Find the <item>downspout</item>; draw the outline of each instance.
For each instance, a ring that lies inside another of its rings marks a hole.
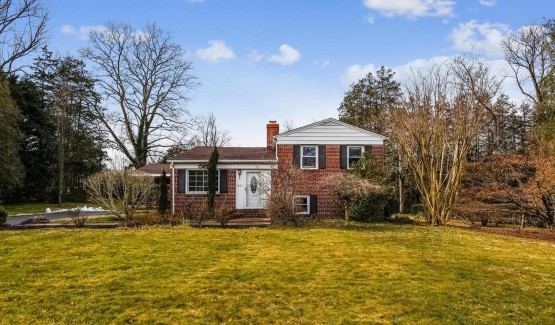
[[[174,165],[172,161],[170,164],[172,182],[171,180],[172,187],[172,191],[171,189],[172,195],[172,215],[175,215],[175,178]]]

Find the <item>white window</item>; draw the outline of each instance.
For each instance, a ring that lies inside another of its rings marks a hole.
[[[301,168],[304,169],[317,169],[318,167],[318,147],[316,146],[301,146]]]
[[[362,146],[348,146],[347,149],[347,153],[348,169],[352,168],[353,164],[360,160],[361,157],[364,152],[364,147]]]
[[[296,196],[295,197],[295,210],[297,214],[310,214],[310,196],[306,195],[298,195]]]
[[[187,170],[187,193],[194,193],[203,194],[208,192],[208,170]],[[219,169],[216,175],[216,191],[219,192]]]

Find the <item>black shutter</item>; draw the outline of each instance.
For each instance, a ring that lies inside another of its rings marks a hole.
[[[317,209],[317,196],[315,195],[310,195],[310,211],[309,211],[311,215],[316,214],[317,214],[318,210]]]
[[[347,146],[345,145],[341,145],[340,148],[340,168],[343,169],[347,169],[348,164],[347,157]]]
[[[300,167],[300,145],[294,145],[293,148],[293,165],[296,167]]]
[[[373,153],[372,152],[372,145],[365,145],[365,152]]]
[[[325,169],[326,167],[326,146],[324,145],[319,145],[318,148],[318,163],[319,169]]]
[[[186,170],[180,169],[178,171],[178,193],[185,193],[186,181]]]
[[[219,192],[222,193],[226,193],[228,192],[227,185],[227,180],[228,170],[220,170],[219,177]]]

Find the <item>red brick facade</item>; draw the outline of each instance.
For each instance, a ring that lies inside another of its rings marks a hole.
[[[175,179],[172,187],[175,191],[175,212],[183,211],[190,205],[197,207],[199,207],[206,203],[207,194],[191,194],[181,193],[178,191],[179,175],[177,168],[174,174]],[[220,193],[216,195],[216,205],[224,205],[230,209],[235,210],[236,194],[236,171],[231,169],[227,171],[227,193]]]
[[[336,199],[331,192],[324,190],[320,184],[325,176],[335,173],[346,171],[340,168],[340,145],[326,145],[326,169],[303,169],[296,185],[297,189],[299,195],[317,195],[317,214],[319,218],[339,218],[343,217],[343,211],[337,203]],[[278,162],[293,163],[294,145],[277,145],[277,150]],[[383,161],[383,145],[372,146],[372,152],[379,161]]]
[[[340,145],[326,145],[326,169],[303,169],[297,183],[297,191],[299,195],[313,195],[317,196],[317,216],[320,218],[334,218],[343,216],[343,212],[332,193],[324,190],[320,184],[321,180],[326,176],[335,173],[346,171],[340,167]],[[188,206],[200,206],[206,203],[206,194],[191,194],[181,193],[178,191],[179,175],[176,168],[174,175],[173,188],[175,191],[175,211],[177,212],[186,210]],[[216,195],[216,204],[225,206],[232,210],[236,209],[236,169],[229,169],[227,172],[227,193],[220,193]],[[277,152],[278,162],[291,164],[293,163],[294,149],[294,145],[277,145]],[[247,209],[237,211],[240,216],[260,216],[264,215],[264,210]],[[384,150],[382,145],[372,145],[372,153],[378,160],[383,162],[384,154]]]

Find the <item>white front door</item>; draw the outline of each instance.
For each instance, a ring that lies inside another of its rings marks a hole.
[[[259,208],[263,207],[262,194],[263,196],[263,187],[261,181],[262,181],[260,172],[246,172],[246,182],[245,186],[246,196],[246,208]]]

